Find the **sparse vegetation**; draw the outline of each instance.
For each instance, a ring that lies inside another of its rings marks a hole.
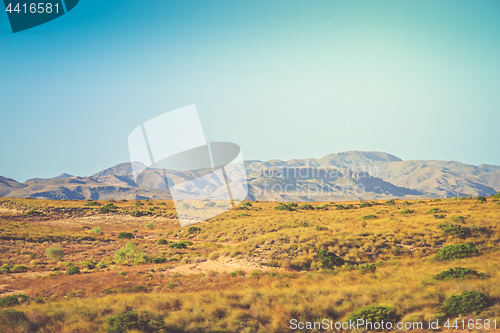
[[[51,248],[47,248],[45,251],[46,257],[53,261],[57,261],[61,260],[64,256],[64,254],[61,248],[59,247],[55,247]]]

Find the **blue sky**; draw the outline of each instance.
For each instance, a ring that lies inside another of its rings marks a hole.
[[[369,150],[384,151],[404,159],[455,160],[471,164],[500,164],[498,125],[500,121],[500,2],[496,1],[276,1],[110,1],[82,0],[75,9],[58,19],[30,30],[12,35],[6,13],[0,14],[0,175],[22,181],[32,177],[53,177],[63,172],[85,176],[128,160],[127,137],[136,126],[162,113],[196,103],[207,140],[233,142],[240,145],[245,159],[266,159],[320,158],[327,154],[349,150]]]

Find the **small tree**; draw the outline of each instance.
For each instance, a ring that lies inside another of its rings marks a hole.
[[[61,248],[59,247],[55,247],[51,248],[47,248],[45,252],[46,256],[51,260],[53,261],[57,261],[61,260],[64,256],[64,254]]]
[[[119,239],[133,239],[135,238],[133,234],[128,232],[120,232],[117,237]]]
[[[80,269],[76,266],[72,265],[74,264],[69,264],[71,265],[67,268],[66,274],[71,275],[80,274]]]

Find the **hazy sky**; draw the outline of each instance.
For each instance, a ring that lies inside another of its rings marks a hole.
[[[500,1],[441,0],[423,1],[313,1],[194,1],[186,0],[112,1],[82,0],[72,11],[58,19],[28,31],[12,34],[6,13],[0,13],[0,175],[22,181],[32,177],[53,177],[63,172],[85,176],[128,160],[127,138],[131,131],[142,123],[165,112],[196,103],[207,140],[233,142],[240,145],[245,159],[266,159],[320,158],[327,154],[349,150],[384,151],[404,159],[455,160],[471,164],[500,164]]]

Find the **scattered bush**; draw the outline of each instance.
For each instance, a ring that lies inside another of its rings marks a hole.
[[[164,245],[168,244],[168,241],[164,239],[158,239],[157,242],[158,245]]]
[[[67,275],[71,275],[80,274],[80,270],[76,265],[75,267],[72,263],[67,269],[66,273]]]
[[[373,205],[368,202],[363,202],[360,204],[360,208],[371,207],[373,207],[371,206]]]
[[[216,203],[212,201],[208,201],[203,205],[206,207],[212,207],[216,206]]]
[[[88,201],[88,202],[83,205],[86,206],[101,206],[101,203],[100,203],[96,201]]]
[[[103,235],[103,234],[102,230],[98,227],[94,227],[96,228],[92,228],[90,231],[90,233],[99,234],[99,235]]]
[[[64,254],[61,248],[59,247],[54,247],[52,248],[47,248],[45,251],[46,256],[51,260],[54,261],[60,261],[64,256]]]
[[[140,217],[144,215],[142,211],[136,210],[132,210],[130,213],[131,216],[136,217]]]
[[[320,261],[321,265],[322,268],[331,269],[334,267],[338,266],[342,266],[345,262],[342,258],[338,257],[336,254],[325,249],[321,249],[318,254],[318,257]]]
[[[477,201],[482,202],[487,202],[486,198],[483,196],[477,196],[476,199]]]
[[[438,225],[438,229],[440,229],[443,231],[443,235],[448,236],[458,237],[463,239],[472,236],[471,229],[467,227],[463,227],[457,224],[449,223],[443,223]]]
[[[29,211],[24,213],[25,216],[38,216],[42,215],[42,213],[35,210],[31,210]]]
[[[446,215],[444,214],[435,214],[434,217],[436,219],[442,219],[446,218]]]
[[[392,206],[396,205],[396,203],[394,199],[392,199],[387,201],[383,204],[386,205],[392,205]]]
[[[27,301],[29,298],[27,295],[23,294],[15,294],[13,295],[5,296],[1,298],[0,299],[0,307],[8,307],[12,306],[19,305],[23,302]]]
[[[164,263],[168,260],[164,257],[156,257],[152,259],[152,262],[156,264],[159,264]]]
[[[414,213],[414,210],[406,209],[402,211],[398,214],[410,214]]]
[[[367,322],[375,323],[376,322],[380,323],[383,321],[387,323],[388,322],[394,323],[398,321],[400,317],[397,313],[395,307],[383,306],[378,306],[368,305],[370,306],[365,306],[361,309],[352,313],[348,318],[354,322],[355,322],[359,319],[364,320],[365,324]]]
[[[172,243],[169,246],[170,248],[183,249],[187,248],[187,246],[191,246],[193,243],[189,241],[180,241]]]
[[[150,222],[152,223],[147,223],[145,226],[146,229],[153,230],[155,228],[154,223]]]
[[[435,258],[442,261],[449,260],[453,260],[463,258],[471,257],[477,255],[479,251],[477,249],[474,245],[464,244],[455,244],[446,246],[439,250]]]
[[[438,208],[433,208],[429,210],[426,214],[435,214],[441,212],[443,212]]]
[[[126,272],[124,271],[120,271],[118,274],[118,275],[123,276],[127,275],[126,274]]]
[[[190,234],[194,234],[202,230],[194,226],[192,226],[188,228],[188,233]]]
[[[147,255],[145,254],[143,250],[138,249],[136,245],[132,242],[128,242],[123,248],[115,252],[115,262],[123,264],[133,264],[146,263],[148,259]]]
[[[160,315],[151,315],[146,311],[141,311],[140,315],[132,311],[128,311],[112,317],[106,318],[107,329],[108,333],[123,333],[128,332],[132,330],[138,330],[142,332],[161,332],[165,331],[164,324],[164,318]]]
[[[450,218],[452,219],[451,220],[454,222],[458,222],[465,223],[466,217],[462,216],[455,216]]]
[[[374,219],[378,218],[378,217],[372,214],[364,216],[363,216],[359,219],[361,220],[365,220]]]
[[[361,274],[370,273],[374,273],[376,270],[376,265],[372,263],[371,264],[367,264],[358,266],[358,268]]]
[[[494,303],[493,299],[487,294],[477,292],[473,291],[465,291],[460,295],[453,295],[446,299],[444,307],[445,309],[445,314],[449,317],[457,317],[462,315],[473,314],[479,314],[485,309],[493,305]]]
[[[117,237],[119,239],[134,239],[135,237],[132,233],[126,232],[120,232]]]
[[[315,208],[312,205],[308,204],[304,204],[300,206],[298,206],[298,209],[307,210],[312,210]]]
[[[485,278],[489,276],[483,273],[480,273],[472,269],[459,267],[454,267],[456,268],[450,268],[447,270],[435,275],[433,278],[437,280],[448,280],[456,278],[456,279],[475,278]]]
[[[285,204],[282,204],[273,208],[277,210],[288,211],[293,211],[295,210],[291,207]]]

